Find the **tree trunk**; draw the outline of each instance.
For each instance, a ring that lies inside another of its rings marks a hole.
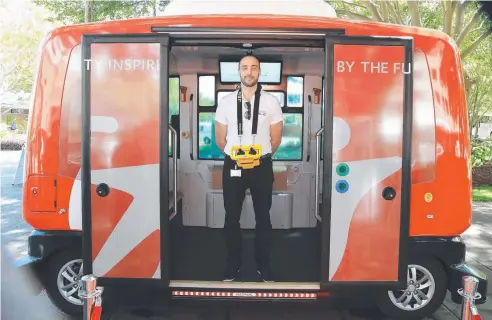
[[[87,23],[91,22],[92,18],[91,12],[92,10],[92,5],[91,1],[93,0],[85,0],[85,23]]]
[[[458,3],[457,5],[456,12],[456,16],[454,32],[454,38],[456,39],[459,35],[463,26],[463,19],[465,11],[466,2],[462,3]]]
[[[461,32],[456,41],[457,45],[460,46],[466,36],[469,32],[471,28],[479,19],[481,15],[482,14],[480,10],[477,10],[477,11],[472,18]]]
[[[370,19],[365,16],[361,14],[355,13],[347,10],[339,9],[341,10],[336,10],[337,15],[344,15],[350,18],[362,20],[371,21],[371,19]]]
[[[453,17],[457,3],[454,1],[448,2],[444,1],[443,4],[445,9],[444,12],[444,32],[449,35],[452,36],[452,27]]]
[[[371,11],[372,15],[372,19],[375,21],[381,22],[383,21],[378,11],[376,6],[372,3],[369,1],[367,1],[366,4],[367,8]]]
[[[399,24],[404,25],[403,19],[402,19],[400,14],[396,11],[395,7],[398,8],[399,8],[399,4],[397,2],[396,4],[393,2],[387,2],[387,7],[396,22],[396,24]]]
[[[492,28],[485,32],[470,45],[466,50],[462,51],[461,56],[462,60],[463,59],[475,49],[485,38],[491,34],[492,34]]]
[[[421,21],[420,14],[418,6],[418,2],[416,1],[408,0],[410,1],[407,1],[410,14],[411,18],[411,23],[413,26],[420,27],[421,25]]]
[[[389,18],[388,7],[390,4],[384,1],[379,4],[381,4],[381,8],[382,16],[384,22],[389,22]]]

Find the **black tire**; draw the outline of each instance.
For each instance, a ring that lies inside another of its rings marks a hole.
[[[69,315],[74,316],[79,315],[83,313],[83,306],[68,301],[61,293],[57,284],[58,275],[62,267],[67,263],[71,261],[81,259],[81,254],[80,250],[74,249],[72,250],[65,250],[57,253],[50,258],[47,265],[46,264],[44,283],[47,294],[54,305],[63,312]],[[78,291],[73,295],[78,298]]]
[[[447,275],[445,270],[441,263],[436,259],[430,256],[411,257],[408,265],[416,265],[424,268],[430,272],[434,281],[434,292],[429,302],[425,306],[415,310],[403,310],[394,304],[391,299],[388,291],[381,294],[377,302],[378,305],[381,311],[387,315],[396,319],[422,319],[426,317],[430,317],[441,305],[445,298],[447,290]],[[403,291],[395,291],[394,295],[397,300],[401,295]],[[421,277],[420,271],[417,271],[417,280]],[[421,289],[428,294],[429,288]],[[413,297],[411,303],[415,303]]]

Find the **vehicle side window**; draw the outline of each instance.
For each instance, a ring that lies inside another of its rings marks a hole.
[[[304,78],[300,76],[289,76],[287,79],[287,92],[280,90],[267,90],[277,97],[284,112],[284,126],[282,142],[273,158],[275,160],[289,161],[302,160],[302,154],[303,127],[304,93]],[[219,101],[225,96],[235,90],[229,89],[217,90],[216,76],[212,75],[200,75],[198,78],[198,89],[199,93],[198,110],[198,159],[207,160],[220,160],[224,158],[223,154],[219,150],[215,142],[215,123],[214,119],[217,106]]]
[[[217,90],[217,106],[218,104],[221,100],[223,98],[227,95],[234,91],[235,90]]]
[[[284,125],[281,145],[279,147],[273,157],[274,160],[289,161],[298,161],[302,160],[303,140],[303,122],[304,100],[304,77],[300,76],[287,76],[287,108],[281,102],[284,112]]]
[[[298,76],[289,76],[287,79],[287,107],[292,108],[302,108],[304,105],[304,77]]]
[[[224,157],[217,146],[215,140],[215,113],[219,99],[229,92],[227,92],[216,98],[216,75],[199,75],[198,78],[198,126],[197,131],[198,159],[203,160],[212,160],[223,159]]]
[[[199,81],[198,85],[199,93],[199,107],[216,107],[215,94],[215,85],[216,77],[213,75],[204,75],[198,77]]]
[[[169,77],[169,122],[172,123],[172,117],[177,116],[179,120],[180,108],[180,80],[179,76]],[[173,156],[172,149],[172,136],[170,133],[169,136],[168,153],[171,158]]]

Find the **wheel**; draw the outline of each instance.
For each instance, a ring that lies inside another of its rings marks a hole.
[[[45,280],[45,288],[50,299],[60,310],[69,315],[79,315],[83,313],[83,300],[78,296],[79,285],[79,281],[82,276],[82,258],[79,250],[73,249],[75,250],[68,250],[57,253],[48,262]]]
[[[444,301],[447,289],[447,275],[441,263],[434,258],[430,257],[413,257],[409,262],[407,273],[407,287],[405,290],[393,291],[388,291],[381,295],[378,305],[382,312],[397,319],[421,319],[425,317],[430,317],[440,306]]]

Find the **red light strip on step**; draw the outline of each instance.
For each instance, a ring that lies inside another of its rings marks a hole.
[[[172,294],[173,296],[188,297],[215,297],[238,298],[262,298],[285,299],[317,299],[317,293],[304,293],[300,292],[284,293],[275,292],[277,293],[251,292],[220,292],[198,291],[173,291]]]

